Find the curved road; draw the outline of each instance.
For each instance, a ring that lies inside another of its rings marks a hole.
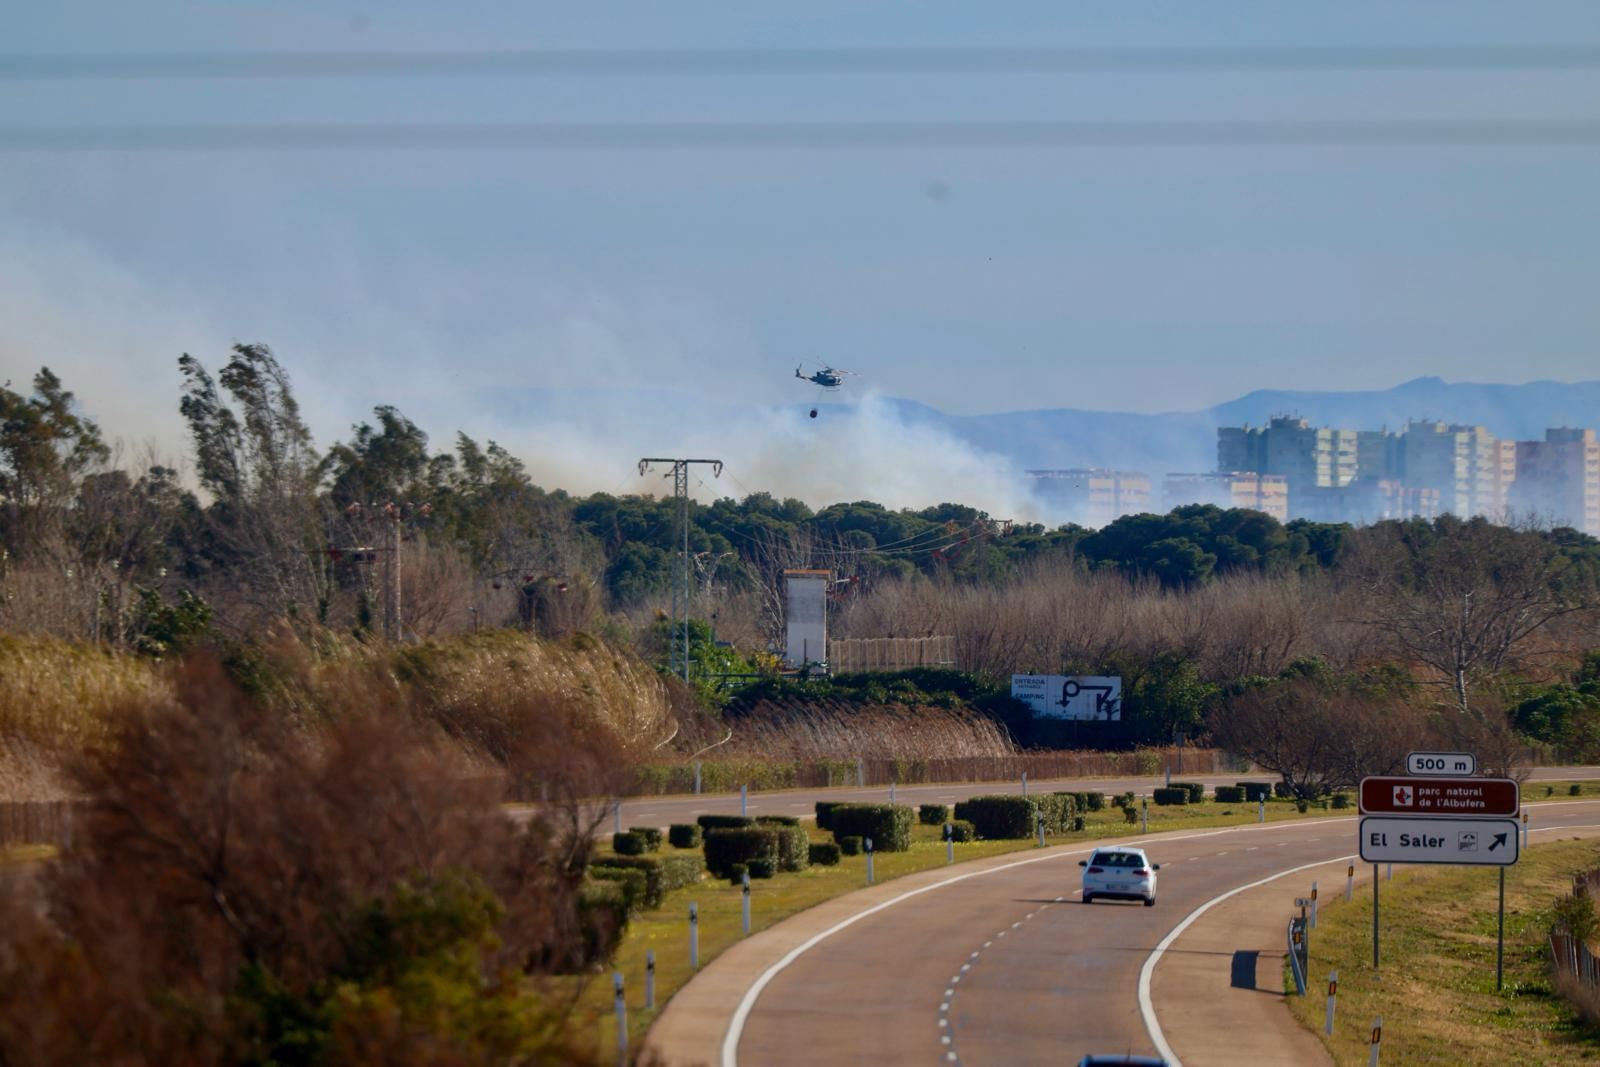
[[[1154,1014],[1159,1029],[1160,1004],[1141,1012],[1141,973],[1155,948],[1195,909],[1232,890],[1281,875],[1284,922],[1294,896],[1308,894],[1311,872],[1304,872],[1305,885],[1291,871],[1351,856],[1356,850],[1354,818],[1338,818],[1149,836],[1140,842],[1161,866],[1157,906],[1106,902],[1084,905],[1076,899],[1083,846],[1053,849],[985,870],[961,873],[853,917],[786,956],[747,992],[722,1045],[722,1065],[961,1063],[976,1065],[1071,1063],[1087,1051],[1157,1053],[1145,1015]],[[1591,802],[1529,804],[1536,846],[1541,832],[1600,823],[1600,810]],[[1229,983],[1228,959],[1212,970],[1221,989]]]

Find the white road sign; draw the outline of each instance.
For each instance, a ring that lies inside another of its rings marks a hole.
[[[1456,777],[1473,776],[1476,772],[1476,756],[1470,753],[1444,752],[1411,752],[1407,758],[1407,773],[1413,775],[1430,775]]]
[[[1015,674],[1012,681],[1012,697],[1029,705],[1035,717],[1112,722],[1121,721],[1121,676],[1064,676]]]
[[[1518,861],[1519,824],[1513,819],[1371,815],[1361,817],[1359,825],[1359,852],[1363,862],[1470,865],[1512,865]]]

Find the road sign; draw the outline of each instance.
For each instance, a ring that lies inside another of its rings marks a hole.
[[[1359,848],[1362,861],[1373,863],[1448,864],[1455,865],[1513,865],[1519,860],[1519,825],[1512,819],[1468,819],[1452,817],[1403,817],[1371,815],[1361,817],[1359,825]]]
[[[1511,779],[1466,778],[1369,777],[1361,780],[1359,809],[1362,814],[1387,814],[1441,816],[1515,816],[1520,811],[1520,792],[1517,783]]]
[[[1407,774],[1412,775],[1432,775],[1456,777],[1468,777],[1476,774],[1476,756],[1470,753],[1440,752],[1412,752],[1407,755]]]

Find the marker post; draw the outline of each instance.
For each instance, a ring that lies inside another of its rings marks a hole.
[[[1328,986],[1325,1025],[1324,1031],[1326,1036],[1332,1036],[1334,1024],[1336,1006],[1337,980],[1337,971],[1330,971]]]
[[[690,903],[689,908],[689,956],[691,969],[697,971],[699,962],[698,925],[698,912],[696,903]]]
[[[866,876],[868,885],[874,884],[874,861],[872,840],[869,836],[864,839],[864,846],[866,857]]]

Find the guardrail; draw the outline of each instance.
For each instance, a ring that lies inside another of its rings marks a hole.
[[[1288,952],[1298,995],[1305,996],[1308,989],[1307,969],[1308,961],[1302,954],[1308,952],[1308,944],[1305,936],[1304,919],[1293,917],[1288,924],[1286,938]]]

